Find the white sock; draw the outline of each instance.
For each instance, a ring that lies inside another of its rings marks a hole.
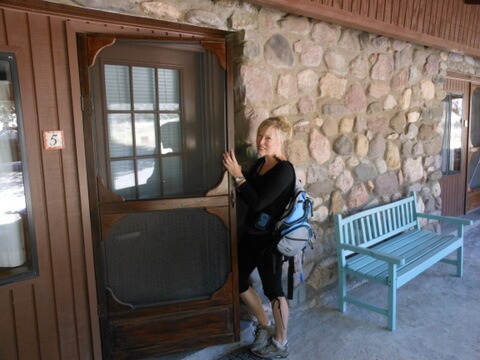
[[[288,341],[286,339],[285,342],[282,344],[278,341],[276,339],[272,338],[272,342],[278,347],[282,349],[284,349]]]

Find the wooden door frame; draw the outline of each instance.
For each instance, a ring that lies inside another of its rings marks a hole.
[[[444,207],[445,201],[442,201],[442,214],[452,216],[456,216],[465,214],[466,204],[466,184],[468,160],[468,115],[470,106],[469,93],[469,81],[462,76],[448,72],[444,87],[445,91],[450,94],[462,95],[464,99],[462,117],[464,122],[462,126],[462,149],[460,163],[460,173],[444,176],[439,181],[442,188],[442,200],[451,196],[454,206],[453,208],[448,208],[446,212]],[[458,185],[464,187],[462,204],[457,203],[457,196],[444,191],[450,188],[458,189]],[[460,213],[452,212],[453,209],[458,209]],[[447,88],[449,80],[451,87]],[[465,126],[465,121],[467,121],[467,126]]]
[[[476,76],[468,75],[451,71],[447,71],[447,78],[456,80],[465,81],[469,85],[464,97],[467,99],[467,109],[464,110],[464,114],[467,114],[464,117],[467,122],[465,138],[465,148],[466,146],[464,157],[463,164],[465,171],[464,182],[465,180],[465,190],[463,195],[464,199],[464,205],[463,214],[465,214],[476,209],[468,209],[467,204],[467,191],[468,183],[467,185],[468,178],[470,154],[469,151],[471,141],[470,140],[471,116],[471,107],[472,85],[476,85],[480,86],[480,77]]]
[[[159,40],[165,40],[167,33],[178,39],[184,38],[202,40],[221,40],[227,43],[225,64],[227,68],[226,81],[227,95],[226,99],[227,123],[227,144],[234,144],[233,117],[234,113],[233,96],[233,79],[232,42],[236,41],[228,32],[170,23],[148,19],[142,19],[121,15],[111,15],[94,11],[81,10],[80,14],[88,13],[89,17],[72,18],[66,19],[66,39],[68,50],[70,83],[72,96],[72,103],[78,172],[79,189],[81,202],[80,207],[84,239],[85,257],[85,268],[87,280],[90,326],[94,354],[94,358],[102,359],[102,351],[96,283],[92,228],[92,223],[90,215],[89,193],[87,172],[85,135],[83,125],[83,108],[90,105],[84,103],[80,86],[80,69],[77,45],[77,34],[92,33],[110,34],[125,37]],[[237,313],[240,311],[238,301],[234,306]],[[239,330],[239,321],[236,321],[235,327]],[[72,16],[72,12],[66,15]]]
[[[468,205],[468,187],[469,189],[468,178],[470,160],[474,153],[470,154],[470,148],[473,147],[471,142],[471,138],[470,127],[472,119],[472,108],[470,105],[468,115],[469,123],[467,141],[467,171],[466,180],[465,203],[466,213],[473,211],[480,208],[480,206],[475,208],[470,208],[466,205]],[[473,86],[480,88],[480,78],[474,77],[476,78],[471,78],[469,85],[469,104],[471,104],[473,92]],[[477,190],[473,192],[477,198],[480,198],[480,190]],[[478,199],[476,203],[480,203]]]

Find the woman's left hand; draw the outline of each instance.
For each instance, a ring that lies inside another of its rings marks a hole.
[[[236,159],[235,154],[233,149],[228,150],[230,151],[225,151],[223,155],[223,164],[227,171],[234,177],[243,177],[242,168],[238,163]]]

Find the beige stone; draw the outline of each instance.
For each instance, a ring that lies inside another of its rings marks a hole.
[[[390,110],[396,107],[397,105],[397,103],[395,98],[393,95],[389,94],[383,103],[383,109],[386,110]]]
[[[368,91],[368,95],[378,99],[386,95],[390,90],[390,86],[385,83],[379,82],[374,82],[369,86]]]
[[[341,191],[342,193],[346,193],[353,186],[354,180],[350,171],[348,170],[344,170],[336,179],[335,183],[335,187]]]
[[[319,222],[321,223],[327,220],[328,219],[329,211],[327,207],[323,205],[314,210],[314,214],[311,220],[315,222]]]
[[[340,191],[334,191],[331,197],[330,210],[330,214],[334,215],[342,212],[345,206],[345,204],[342,195]]]
[[[149,14],[152,14],[159,18],[169,18],[179,20],[182,14],[175,6],[168,4],[162,3],[158,1],[145,1],[140,4],[141,9]]]
[[[342,99],[345,95],[347,83],[347,79],[338,78],[333,74],[329,72],[320,80],[320,95],[323,99],[323,97],[330,97],[336,99]]]
[[[431,100],[434,98],[435,94],[435,87],[432,81],[423,79],[421,82],[421,89],[422,97],[426,100]]]
[[[367,155],[368,154],[369,146],[369,141],[367,137],[364,135],[360,134],[356,136],[355,147],[355,154],[358,156],[363,157]]]
[[[407,114],[407,122],[410,123],[414,123],[418,121],[420,117],[420,113],[416,111],[414,111]]]
[[[288,73],[279,75],[279,79],[277,85],[277,91],[279,95],[287,99],[295,98],[298,94],[297,80],[296,78],[292,73],[288,72]]]
[[[328,166],[328,170],[327,172],[328,176],[332,179],[336,179],[345,168],[345,163],[342,157],[341,156],[337,156],[333,162]]]
[[[338,134],[338,127],[337,123],[334,119],[330,118],[329,118],[324,121],[322,128],[323,133],[328,137],[332,137]]]
[[[410,106],[412,94],[412,89],[408,88],[410,89],[406,89],[403,94],[402,97],[399,102],[399,105],[403,111],[407,110]]]
[[[289,143],[287,149],[287,156],[289,160],[294,166],[299,167],[304,167],[308,164],[309,156],[309,151],[306,144],[304,139],[300,138],[293,138]]]
[[[324,136],[316,129],[312,129],[310,133],[309,146],[310,153],[312,157],[316,162],[318,164],[322,164],[328,161],[330,157],[331,153],[331,145],[328,139]]]
[[[400,153],[399,149],[393,142],[389,141],[387,143],[385,156],[385,160],[387,164],[388,169],[391,170],[397,169],[400,167],[401,163]]]
[[[342,133],[348,133],[352,132],[354,123],[354,119],[351,117],[347,117],[341,120],[339,131]]]
[[[412,183],[414,183],[418,181],[423,178],[424,172],[422,163],[422,159],[423,158],[419,157],[416,159],[411,159],[413,158],[406,159],[403,163],[402,169],[404,176],[404,180],[411,184]]]
[[[301,71],[297,76],[297,78],[298,88],[301,93],[307,93],[315,89],[316,89],[318,82],[319,77],[318,76],[314,71],[310,69],[308,69]]]

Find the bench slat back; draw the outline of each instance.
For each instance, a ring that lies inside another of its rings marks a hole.
[[[343,218],[341,214],[335,215],[336,237],[337,244],[346,244],[364,247],[369,247],[413,227],[418,227],[416,212],[416,197],[414,193],[412,196],[398,201],[373,208],[365,210],[347,217]],[[348,256],[351,252],[346,250],[343,256]]]

